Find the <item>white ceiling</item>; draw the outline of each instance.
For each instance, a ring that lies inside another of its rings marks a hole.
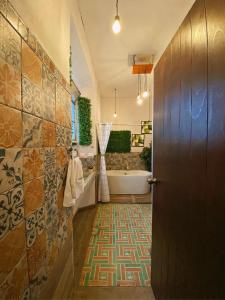
[[[131,74],[131,69],[128,65],[128,54],[154,54],[156,61],[164,50],[173,36],[187,13],[193,4],[195,0],[119,0],[119,12],[122,29],[120,33],[116,36],[112,31],[112,25],[115,14],[115,0],[78,0],[85,31],[99,86],[102,98],[113,98],[114,94],[114,88],[118,88],[118,98],[131,98],[136,97],[137,91],[137,81],[135,76]]]

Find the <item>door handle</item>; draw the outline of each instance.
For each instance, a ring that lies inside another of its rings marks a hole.
[[[158,182],[157,178],[151,177],[147,179],[147,182],[151,185],[158,183]]]

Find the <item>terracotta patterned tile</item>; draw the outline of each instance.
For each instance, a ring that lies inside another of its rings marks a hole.
[[[23,152],[23,178],[24,182],[26,182],[43,175],[44,161],[43,154],[43,150],[38,148],[30,149],[24,149]]]
[[[48,171],[50,167],[55,167],[56,163],[56,152],[55,148],[48,148],[44,149],[44,167],[45,171]]]
[[[18,15],[14,8],[10,3],[8,0],[7,11],[7,18],[11,25],[18,31],[18,19],[19,21]]]
[[[52,98],[47,92],[43,91],[43,118],[50,121],[54,122],[55,120],[55,98]]]
[[[45,229],[45,224],[44,207],[42,206],[35,211],[26,218],[26,229],[27,243],[27,247],[29,248],[34,244],[37,237],[42,234],[42,233]]]
[[[44,186],[43,177],[39,177],[41,178],[34,179],[24,185],[24,204],[25,216],[26,216],[38,208],[43,205],[44,197]]]
[[[17,186],[22,184],[23,180],[22,179],[22,153],[21,149],[14,148],[4,149],[0,148],[0,193],[11,190]]]
[[[57,82],[56,87],[56,116],[55,114],[56,121],[58,124],[64,126],[65,122],[64,107],[63,91],[63,87],[59,84]]]
[[[65,90],[64,106],[65,116],[65,123],[64,123],[66,127],[71,128],[72,123],[71,116],[71,108],[72,104],[71,99],[71,95]]]
[[[42,120],[39,118],[33,116],[26,113],[23,113],[23,147],[33,147],[31,148],[37,147],[41,147],[42,145]]]
[[[9,230],[8,233],[4,236],[5,237],[0,239],[0,251],[1,255],[0,256],[0,285],[1,285],[20,260],[22,256],[25,252],[26,247],[25,228],[23,220],[20,225],[12,229],[14,230]]]
[[[43,132],[42,137],[43,135],[43,147],[55,147],[56,143],[56,131],[55,124],[47,121],[43,121],[43,125],[42,128]]]
[[[0,57],[5,60],[5,61],[16,69],[20,71],[21,69],[21,39],[20,37],[4,18],[0,13]]]
[[[65,146],[66,136],[65,132],[66,128],[59,125],[56,125],[56,146],[60,147]]]
[[[5,16],[6,16],[7,6],[7,0],[0,0],[0,12]]]
[[[69,157],[69,156],[66,149],[63,147],[59,147],[55,149],[56,153],[56,166],[60,168],[60,169],[63,168],[68,165]]]
[[[65,187],[64,189],[64,187],[60,187],[57,192],[57,205],[59,210],[63,209],[64,192]]]
[[[57,83],[56,86],[56,122],[60,125],[65,126],[70,128],[71,126],[71,96],[61,85]]]
[[[44,97],[44,104],[43,102],[44,108],[44,118],[51,121],[55,121],[55,96],[56,98],[55,92],[55,88],[56,88],[54,75],[43,63],[42,74],[43,87]]]
[[[24,253],[18,263],[0,286],[0,292],[2,299],[30,299],[30,297],[29,288],[27,288],[29,283],[27,261],[26,253]]]
[[[22,134],[22,121],[21,112],[19,111],[0,104],[0,114],[1,118],[0,127],[0,147],[6,147],[4,148],[15,147],[20,147],[22,139],[21,140]]]
[[[22,186],[19,186],[7,192],[5,192],[0,194],[0,239],[2,239],[9,231],[13,229],[19,224],[23,221],[24,216],[23,195],[23,190]]]
[[[72,142],[72,133],[71,129],[65,128],[65,145],[67,148],[71,146]]]
[[[38,235],[34,243],[31,247],[27,249],[28,272],[30,278],[34,278],[34,277],[38,272],[40,268],[44,265],[46,265],[46,232],[44,231],[39,235]]]
[[[28,78],[29,78],[32,83],[38,85],[41,89],[42,83],[42,64],[40,60],[37,56],[28,45],[24,42],[22,42],[22,73]]]
[[[26,76],[22,76],[22,94],[23,110],[34,115],[41,117],[43,116],[43,93],[41,89],[36,85],[31,82]]]
[[[17,108],[17,109],[21,109],[21,76],[17,69],[14,69],[11,65],[7,64],[4,60],[0,58],[0,103],[6,104],[6,105]]]

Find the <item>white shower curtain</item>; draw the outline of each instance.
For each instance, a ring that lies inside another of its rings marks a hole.
[[[97,132],[100,150],[101,155],[100,162],[99,186],[98,189],[98,201],[105,202],[109,202],[110,200],[109,189],[107,176],[106,171],[105,153],[106,151],[111,129],[112,128],[112,124],[108,123],[104,124],[97,124]]]

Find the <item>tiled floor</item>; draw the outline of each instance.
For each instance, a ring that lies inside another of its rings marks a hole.
[[[92,234],[86,256],[82,272],[80,283],[81,286],[100,286],[111,287],[115,286],[119,287],[126,286],[146,287],[150,286],[150,272],[151,260],[150,256],[151,240],[151,204],[121,204],[112,203],[99,205],[97,211]]]

